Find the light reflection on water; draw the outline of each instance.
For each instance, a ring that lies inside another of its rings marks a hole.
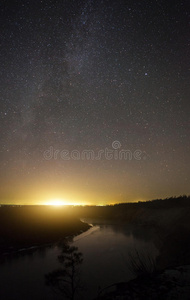
[[[91,223],[97,224],[88,231],[77,236],[73,240],[74,245],[78,247],[79,251],[83,253],[84,261],[81,267],[81,278],[85,286],[85,290],[79,299],[89,300],[96,296],[99,289],[114,283],[131,279],[133,276],[127,266],[128,255],[135,249],[141,252],[151,254],[153,257],[159,254],[153,243],[153,230],[146,228],[142,228],[139,226],[123,226],[107,224],[99,224],[92,220],[87,220]],[[49,300],[63,299],[63,297],[53,294],[50,288],[46,287],[44,283],[44,275],[60,267],[56,257],[60,254],[60,250],[57,246],[45,249],[41,249],[28,255],[24,255],[5,261],[0,267],[0,290],[5,296],[1,300],[31,299],[40,300],[44,299]]]
[[[136,250],[144,255],[150,255],[154,257],[158,255],[158,252],[152,241],[153,231],[148,229],[143,229],[139,226],[124,226],[102,224],[96,227],[96,230],[92,231],[89,235],[82,238],[78,237],[78,239],[74,241],[74,243],[84,255],[84,261],[82,267],[82,275],[84,282],[88,282],[87,286],[88,290],[86,293],[86,299],[97,295],[98,290],[117,282],[126,281],[133,278],[134,276],[129,270],[127,265],[128,255]]]

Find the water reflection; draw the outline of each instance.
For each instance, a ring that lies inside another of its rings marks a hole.
[[[79,251],[82,252],[84,260],[81,266],[81,279],[85,285],[85,290],[80,298],[75,298],[78,300],[89,300],[96,297],[100,289],[117,282],[128,280],[134,277],[127,264],[129,254],[136,249],[145,253],[150,253],[154,258],[159,254],[153,242],[154,238],[154,233],[152,229],[148,228],[143,228],[139,226],[123,226],[115,224],[100,223],[90,220],[89,223],[98,224],[88,231],[74,238],[73,242],[71,242],[71,246],[78,247]],[[45,285],[44,276],[56,269],[61,268],[57,258],[61,253],[61,249],[54,245],[53,247],[36,249],[27,254],[19,253],[15,256],[12,256],[8,259],[4,260],[0,267],[1,286],[0,288],[4,296],[1,300],[24,299],[30,300],[35,299],[57,300],[63,299],[63,297],[53,293],[51,289]]]
[[[113,225],[104,223],[97,226],[95,231],[93,231],[87,236],[82,239],[78,238],[74,243],[84,255],[84,262],[82,268],[82,273],[84,281],[88,283],[85,299],[91,299],[98,294],[99,290],[114,283],[127,280],[134,278],[134,274],[131,271],[127,263],[130,258],[128,255],[137,250],[139,253],[143,253],[148,257],[152,257],[154,258],[159,254],[153,242],[153,231],[148,228],[144,228],[131,226],[123,226],[115,224]],[[94,224],[98,224],[98,221],[90,220]]]

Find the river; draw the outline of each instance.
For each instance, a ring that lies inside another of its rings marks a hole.
[[[117,282],[126,281],[134,278],[134,274],[130,270],[128,261],[131,254],[138,252],[144,257],[155,257],[159,254],[153,242],[154,231],[150,228],[144,228],[140,226],[120,225],[103,222],[96,220],[84,220],[93,224],[93,227],[87,231],[75,237],[71,243],[76,246],[83,255],[84,260],[81,266],[81,278],[85,288],[79,298],[81,300],[90,300],[97,296],[98,292],[103,288]],[[42,248],[26,254],[21,254],[5,260],[0,266],[0,300],[15,300],[19,299],[36,300],[57,300],[65,298],[56,294],[50,288],[45,285],[44,275],[60,267],[57,257],[60,253],[60,249],[55,245],[46,249]]]

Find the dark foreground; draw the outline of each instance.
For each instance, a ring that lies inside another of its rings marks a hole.
[[[185,300],[190,300],[190,265],[181,266],[167,269],[160,273],[154,274],[147,276],[138,277],[135,279],[128,282],[124,282],[115,284],[109,287],[101,293],[105,295],[100,295],[95,300],[150,300],[172,300],[176,299]]]

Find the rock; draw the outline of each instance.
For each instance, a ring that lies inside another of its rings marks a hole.
[[[128,282],[119,284],[115,284],[115,291],[109,293],[105,293],[95,300],[141,300],[173,300],[177,299],[184,300],[190,300],[190,265],[185,265],[181,266],[164,270],[163,272],[154,274],[148,277],[139,277]]]

